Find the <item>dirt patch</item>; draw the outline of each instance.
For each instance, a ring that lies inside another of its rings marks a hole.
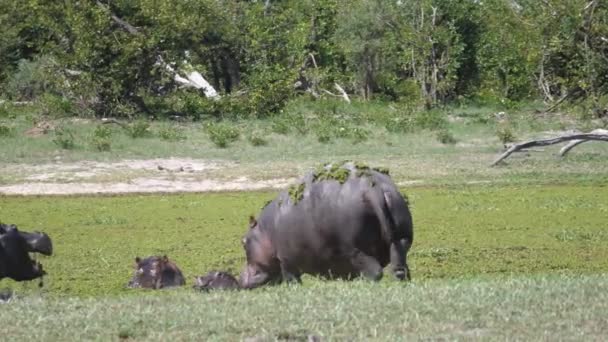
[[[191,182],[187,181],[155,179],[153,178],[141,178],[135,179],[129,182],[109,183],[50,183],[46,182],[28,183],[24,183],[5,186],[0,186],[0,194],[11,195],[40,195],[93,194],[147,193],[162,192],[198,192],[231,191],[274,189],[281,188],[287,186],[291,180],[283,179],[279,179],[263,181],[251,181],[246,177],[242,177],[238,179],[230,181],[224,181],[210,180]]]
[[[237,162],[179,158],[169,159],[125,160],[114,162],[83,161],[70,163],[58,162],[39,165],[29,164],[11,164],[0,167],[0,195],[57,195],[92,194],[150,193],[161,192],[166,193],[191,192],[242,191],[285,189],[298,179],[292,170],[276,170],[268,166],[244,167]],[[397,182],[401,186],[421,183],[416,179]],[[262,175],[261,168],[273,170]]]
[[[222,172],[236,166],[235,162],[172,158],[171,159],[125,160],[111,163],[91,161],[68,163],[59,162],[41,165],[23,164],[14,164],[0,168],[0,174],[17,180],[10,184],[0,185],[0,194],[11,195],[45,195],[135,193],[172,192],[196,192],[274,189],[287,186],[293,179],[284,178],[252,180],[246,175],[225,179],[215,179],[204,177],[208,171]]]

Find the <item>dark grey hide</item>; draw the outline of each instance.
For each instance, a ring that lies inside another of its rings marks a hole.
[[[226,272],[222,271],[209,271],[206,275],[197,277],[195,279],[195,285],[192,285],[194,289],[202,291],[218,290],[229,290],[238,289],[240,286],[236,278],[230,274]]]
[[[185,285],[185,279],[179,267],[165,255],[161,256],[152,256],[142,259],[139,257],[135,257],[134,273],[132,279],[128,282],[127,287],[132,288],[139,288],[160,289]]]
[[[53,251],[52,242],[49,236],[45,233],[20,231],[15,224],[0,224],[0,279],[5,278],[10,278],[16,281],[25,281],[43,277],[46,273],[41,264],[31,259],[29,253],[39,253],[51,256]]]
[[[327,278],[353,279],[362,275],[369,279],[378,280],[382,278],[383,268],[391,262],[393,275],[400,280],[411,279],[406,256],[413,242],[413,222],[407,203],[390,177],[382,173],[370,170],[368,176],[358,176],[352,164],[344,164],[352,172],[344,185],[335,180],[313,181],[313,174],[309,173],[304,178],[305,187],[303,199],[294,204],[287,191],[283,191],[261,211],[258,219],[250,217],[250,228],[242,241],[248,261],[241,274],[240,283],[243,288],[254,288],[264,284],[292,281],[300,282],[300,277],[304,273]]]

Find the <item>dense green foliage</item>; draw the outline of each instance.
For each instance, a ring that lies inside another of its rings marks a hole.
[[[340,86],[353,98],[394,101],[413,108],[433,107],[454,101],[486,101],[508,105],[524,99],[543,99],[553,103],[564,97],[571,101],[585,100],[586,115],[604,115],[608,100],[608,21],[608,3],[597,0],[490,0],[486,1],[398,0],[300,0],[266,1],[184,0],[160,2],[154,0],[72,1],[25,0],[0,2],[0,97],[13,101],[35,100],[44,115],[111,116],[128,118],[142,114],[155,117],[184,116],[200,119],[207,117],[263,117],[280,113],[286,102],[296,96],[332,97],[328,92],[338,96]],[[179,86],[166,62],[184,78],[192,69],[200,72],[220,94],[219,100],[207,99],[201,90]],[[328,133],[320,133],[319,140],[328,140]]]
[[[54,240],[56,255],[40,258],[49,274],[44,291],[50,295],[71,296],[130,295],[142,292],[123,288],[132,274],[133,258],[155,254],[166,254],[182,268],[187,282],[185,290],[189,290],[194,276],[203,274],[212,269],[224,269],[239,272],[245,259],[240,241],[246,230],[249,214],[257,215],[262,205],[275,196],[276,192],[233,193],[90,197],[0,197],[0,210],[3,221],[17,224],[24,229],[40,229],[49,233]],[[605,271],[608,266],[608,251],[605,247],[608,236],[605,225],[608,209],[608,192],[606,187],[582,186],[467,187],[450,188],[413,188],[406,191],[413,214],[416,235],[409,259],[414,281],[436,278],[474,277],[486,274],[495,276],[500,275],[542,273],[561,271],[578,273],[596,273]],[[388,273],[383,282],[394,282]],[[10,285],[11,281],[3,280],[3,284]],[[304,282],[312,281],[308,276]]]

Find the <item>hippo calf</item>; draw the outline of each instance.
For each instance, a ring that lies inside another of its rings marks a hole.
[[[51,239],[47,234],[39,232],[32,232],[20,231],[15,224],[0,224],[0,279],[7,277],[17,281],[27,281],[43,277],[46,273],[43,269],[42,264],[31,259],[29,253],[38,253],[49,256],[53,254],[53,248]]]
[[[305,273],[331,279],[338,278],[348,280],[361,276],[374,280],[382,279],[383,267],[391,263],[394,276],[399,280],[412,279],[406,260],[406,256],[413,242],[413,224],[407,202],[385,170],[374,169],[349,162],[338,164],[329,164],[305,175],[298,184],[282,191],[263,208],[258,218],[250,216],[249,229],[242,240],[247,262],[240,276],[241,288],[250,289],[266,284],[274,284],[286,281],[300,282],[301,275]]]
[[[197,290],[206,291],[218,289],[221,290],[230,290],[239,289],[240,285],[235,277],[228,273],[223,271],[209,271],[206,275],[197,277],[195,279],[195,285],[192,287]]]
[[[127,285],[128,288],[141,288],[158,289],[185,285],[185,279],[181,271],[176,264],[165,255],[161,256],[150,256],[144,259],[136,257],[134,266],[135,270],[132,278]]]

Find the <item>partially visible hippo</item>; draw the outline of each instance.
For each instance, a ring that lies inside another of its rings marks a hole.
[[[248,231],[242,241],[247,261],[240,277],[240,287],[250,289],[266,284],[295,281],[299,282],[303,273],[329,278],[353,279],[362,275],[368,279],[377,280],[382,279],[383,269],[390,261],[394,276],[400,280],[411,279],[409,268],[406,261],[406,256],[413,242],[413,223],[406,199],[401,194],[387,172],[347,162],[342,164],[326,165],[317,171],[306,174],[299,184],[283,191],[263,208],[257,220],[251,215]]]
[[[192,288],[203,291],[207,291],[215,289],[224,290],[228,290],[239,289],[240,286],[236,278],[229,273],[222,271],[210,271],[204,276],[200,276],[195,278],[195,284]]]
[[[41,278],[47,273],[43,269],[42,264],[31,259],[28,253],[40,253],[48,256],[52,255],[53,251],[52,241],[47,234],[39,232],[32,232],[20,231],[15,224],[0,224],[0,279],[7,277],[17,281],[26,281]]]
[[[152,256],[142,259],[140,257],[136,257],[134,267],[135,269],[133,277],[126,286],[130,288],[143,288],[158,289],[185,285],[185,279],[181,271],[174,262],[170,260],[166,255],[161,256]]]

